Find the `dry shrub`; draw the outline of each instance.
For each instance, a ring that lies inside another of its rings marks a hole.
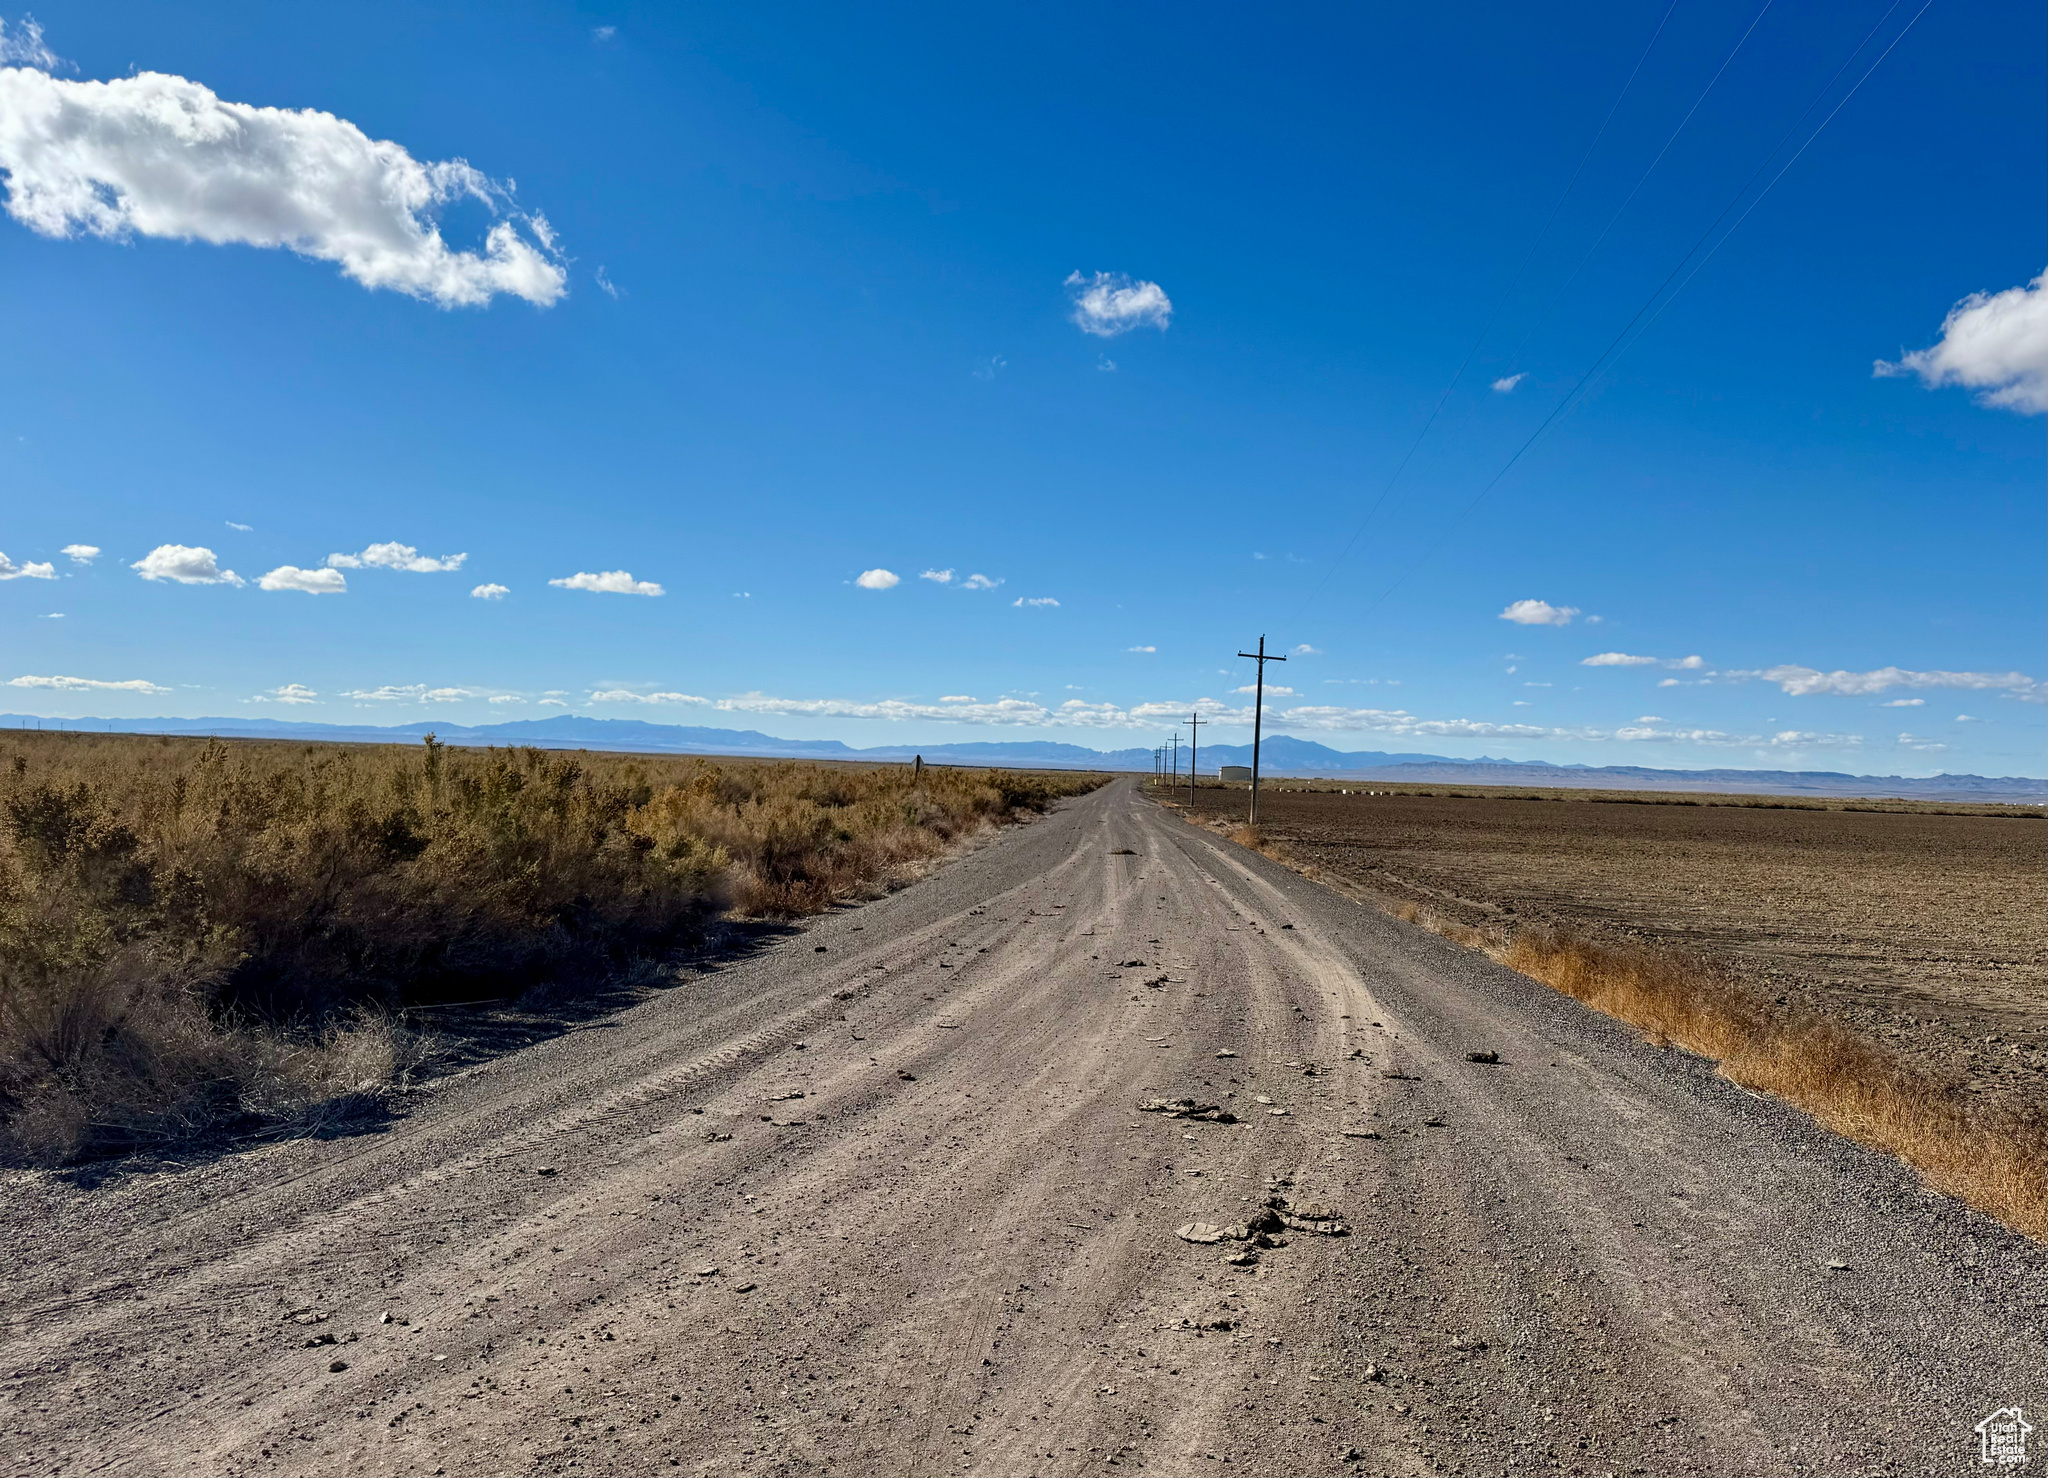
[[[786,918],[821,910],[937,855],[956,837],[1100,783],[1098,777],[845,767],[509,750],[314,745],[24,733],[0,740],[0,1150],[43,1163],[183,1137],[235,1120],[338,1112],[380,1090],[412,1051],[388,1014],[407,1005],[538,992],[556,999],[693,944],[722,912]]]

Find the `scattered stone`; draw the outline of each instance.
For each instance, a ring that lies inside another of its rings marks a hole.
[[[693,1270],[697,1277],[710,1277],[718,1275],[722,1269],[715,1265],[704,1265]]]
[[[1461,1334],[1454,1335],[1450,1341],[1452,1348],[1464,1351],[1483,1351],[1488,1348],[1488,1342],[1481,1338]]]
[[[543,1177],[552,1177],[558,1173],[557,1168],[552,1166],[541,1166],[536,1169],[536,1174]]]
[[[1421,1081],[1417,1076],[1393,1070],[1384,1070],[1379,1074],[1384,1079],[1404,1081]]]
[[[750,1281],[736,1286],[735,1293],[746,1293],[754,1291],[758,1288],[758,1284]]]
[[[1850,1265],[1843,1261],[1836,1259],[1830,1259],[1826,1266],[1832,1271],[1845,1271],[1850,1269]]]
[[[1466,1061],[1474,1063],[1491,1065],[1500,1063],[1499,1054],[1495,1051],[1473,1051],[1465,1054]]]
[[[1254,1101],[1262,1105],[1270,1105],[1275,1102],[1271,1097],[1261,1094],[1253,1095]]]
[[[1292,930],[1296,927],[1293,924],[1289,923],[1280,925],[1279,927],[1284,930]]]
[[[706,1142],[715,1143],[730,1141],[733,1137],[731,1133],[714,1131],[706,1133]]]
[[[800,1100],[805,1097],[805,1093],[801,1091],[793,1091],[783,1094],[770,1096],[763,1101],[772,1103],[777,1102]]]
[[[1364,1462],[1366,1454],[1355,1446],[1344,1449],[1340,1456],[1340,1460],[1347,1463]]]
[[[1143,984],[1146,988],[1157,989],[1162,987],[1169,982],[1169,975],[1162,974],[1145,980]]]
[[[1250,1249],[1238,1249],[1224,1255],[1222,1262],[1228,1265],[1243,1267],[1255,1265],[1258,1261],[1258,1253]]]
[[[849,990],[843,990],[833,993],[832,999],[840,1001],[852,1000],[855,996],[856,992]]]
[[[827,952],[827,946],[823,945],[814,946],[814,952]]]
[[[1112,849],[1108,855],[1117,856],[1135,856],[1139,854],[1132,849],[1124,848]]]
[[[391,1325],[394,1321],[394,1316],[387,1310],[382,1313],[380,1317],[380,1324],[385,1325]]]
[[[1289,1116],[1290,1111],[1283,1108],[1269,1108],[1267,1111],[1270,1116]]]
[[[1354,1048],[1346,1054],[1347,1060],[1362,1060],[1366,1058],[1366,1055],[1362,1048]]]
[[[1178,1228],[1175,1235],[1182,1240],[1197,1244],[1214,1244],[1232,1240],[1245,1240],[1249,1234],[1244,1226],[1222,1226],[1201,1222],[1190,1222]]]
[[[1238,1054],[1232,1050],[1220,1050],[1215,1054],[1218,1059],[1229,1059],[1237,1057]]]
[[[1338,1209],[1315,1202],[1292,1202],[1284,1195],[1276,1194],[1268,1198],[1267,1207],[1280,1224],[1290,1229],[1328,1236],[1349,1236],[1350,1229]]]
[[[1378,1140],[1382,1137],[1377,1131],[1348,1129],[1340,1131],[1343,1137],[1359,1139]]]
[[[1423,1121],[1424,1127],[1446,1127],[1446,1121],[1440,1117],[1436,1116],[1432,1116]]]
[[[331,1360],[328,1368],[331,1373],[341,1373],[346,1371],[349,1367],[348,1362],[340,1359]]]
[[[1384,1382],[1387,1373],[1375,1363],[1368,1363],[1363,1372],[1363,1378],[1370,1382]]]
[[[1301,1070],[1304,1077],[1318,1077],[1321,1073],[1321,1069],[1318,1064],[1311,1062],[1304,1065]]]
[[[1132,959],[1117,963],[1116,968],[1141,968],[1147,963],[1140,959]]]
[[[1185,1098],[1146,1100],[1137,1105],[1138,1111],[1163,1113],[1168,1119],[1191,1119],[1213,1123],[1237,1123],[1235,1115],[1218,1105]]]
[[[900,1080],[908,1082],[912,1082],[916,1081],[916,1076],[906,1071],[899,1071],[897,1075]]]

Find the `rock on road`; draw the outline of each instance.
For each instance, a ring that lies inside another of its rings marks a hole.
[[[1921,1189],[1910,1173],[1480,957],[1352,903],[1175,818],[1122,781],[1000,837],[887,900],[835,913],[741,963],[710,971],[598,1023],[446,1080],[379,1132],[287,1143],[88,1187],[59,1175],[14,1176],[0,1214],[7,1296],[0,1349],[0,1469],[10,1474],[712,1474],[1938,1473],[1980,1471],[1973,1425],[2001,1406],[2048,1407],[2048,1250]],[[1184,1223],[1244,1224],[1275,1194],[1341,1211],[1350,1236],[1289,1230],[1268,1250],[1179,1240]],[[1236,1122],[1168,1117],[1137,1106],[1175,1096],[1221,1105]]]

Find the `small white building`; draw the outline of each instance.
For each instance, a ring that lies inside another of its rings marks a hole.
[[[1250,766],[1236,765],[1225,765],[1220,767],[1219,777],[1224,783],[1239,782],[1249,783],[1252,778],[1252,770]]]

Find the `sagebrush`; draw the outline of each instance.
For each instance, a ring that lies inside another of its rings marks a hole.
[[[1096,777],[718,760],[509,749],[320,745],[103,735],[11,734],[0,738],[0,1151],[45,1162],[183,1136],[239,1118],[276,1116],[384,1082],[403,1053],[390,1014],[409,1004],[576,989],[695,942],[717,916],[792,917],[820,910],[941,851],[959,835],[1098,784]]]

